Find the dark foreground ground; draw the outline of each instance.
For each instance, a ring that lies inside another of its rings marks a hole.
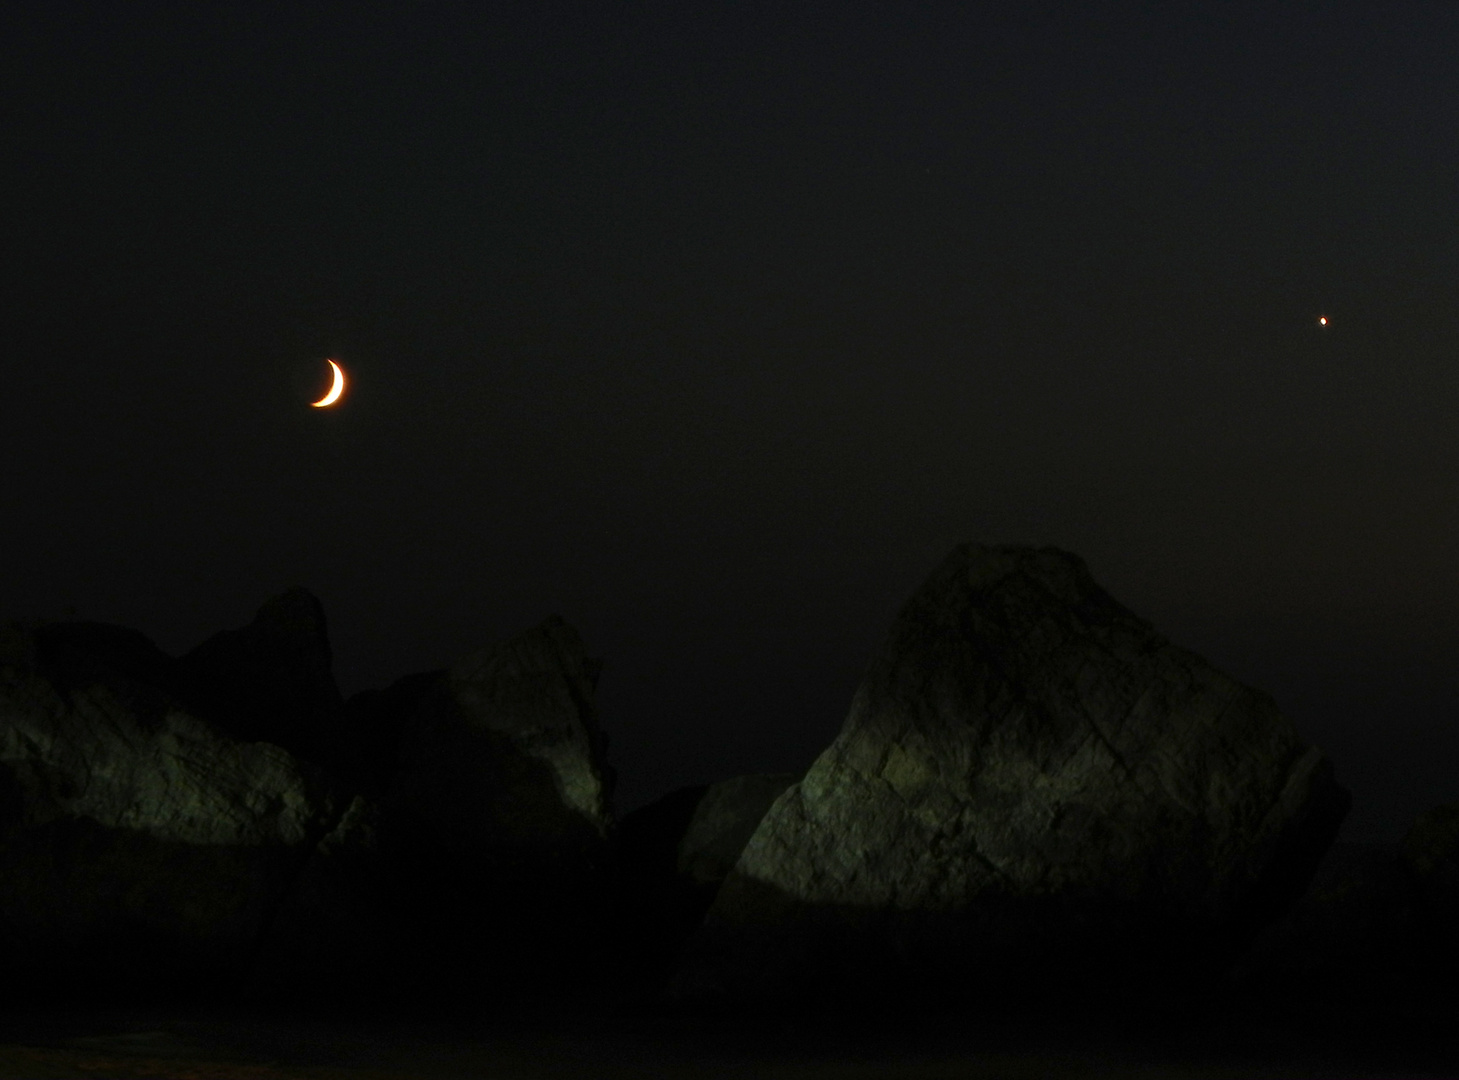
[[[494,1019],[299,1019],[252,1010],[149,1009],[10,1010],[0,1017],[0,1078],[144,1078],[203,1080],[380,1080],[404,1078],[488,1078],[502,1080],[755,1077],[763,1080],[1113,1077],[1150,1078],[1459,1077],[1459,1014],[1446,1007],[1426,1010],[1409,1005],[1345,1015],[1255,1009],[1146,1026],[1137,1015],[1122,1020],[956,1012],[880,1021],[865,1015],[848,1021],[672,1015],[660,1010],[591,1018],[498,1017]]]

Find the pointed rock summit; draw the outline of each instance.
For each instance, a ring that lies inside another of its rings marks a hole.
[[[1267,695],[1242,685],[1157,633],[1098,587],[1080,558],[1053,548],[963,546],[954,549],[905,606],[856,693],[844,728],[802,779],[777,798],[742,852],[685,956],[675,986],[680,995],[850,994],[918,992],[990,995],[1099,992],[1162,972],[1189,982],[1217,977],[1222,958],[1302,890],[1350,803],[1322,752],[1304,741]]]
[[[514,872],[574,877],[606,859],[606,836],[612,824],[604,741],[592,701],[599,665],[589,657],[578,633],[558,617],[465,657],[426,688],[406,721],[397,768],[384,801],[394,817],[414,835],[424,835],[463,864],[485,858],[516,866]]]
[[[338,728],[342,699],[332,675],[332,655],[322,603],[310,592],[296,586],[264,603],[248,626],[215,634],[176,661],[175,681],[188,702],[234,738],[251,742],[272,742],[315,763],[335,768],[345,736]]]
[[[477,997],[500,997],[518,1004],[545,992],[560,1000],[596,980],[611,836],[611,779],[592,698],[599,667],[574,629],[557,617],[471,654],[449,669],[409,676],[384,691],[362,693],[345,708],[348,725],[383,758],[335,831],[321,843],[275,922],[272,938],[255,972],[256,984],[271,995],[311,994],[321,980],[339,994],[422,1001],[461,984]]]

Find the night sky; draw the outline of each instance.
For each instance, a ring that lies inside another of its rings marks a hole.
[[[84,618],[132,625],[180,653],[296,582],[323,599],[346,694],[430,667],[559,612],[606,662],[598,696],[626,811],[671,788],[753,770],[803,769],[839,728],[861,672],[901,604],[957,541],[1050,543],[1079,553],[1110,592],[1177,642],[1273,695],[1356,795],[1345,837],[1395,841],[1420,810],[1459,796],[1459,183],[1459,4],[1441,3],[579,3],[460,4],[74,3],[8,0],[0,20],[0,618]],[[326,356],[344,364],[352,385],[334,410],[308,407],[328,384]]]

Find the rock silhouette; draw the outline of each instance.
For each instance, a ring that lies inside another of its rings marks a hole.
[[[1279,997],[1321,983],[1335,996],[1422,978],[1435,985],[1459,953],[1459,809],[1437,807],[1396,848],[1358,850],[1330,844],[1349,802],[1326,760],[1265,697],[1169,642],[1103,592],[1076,557],[1056,549],[958,547],[906,604],[856,693],[844,729],[805,774],[747,775],[675,792],[614,824],[613,775],[593,701],[599,667],[571,626],[555,617],[457,661],[342,700],[334,683],[324,610],[311,594],[295,588],[267,602],[248,626],[218,634],[176,660],[134,631],[91,623],[12,625],[0,632],[0,957],[14,999],[215,995],[329,1010],[470,1003],[658,1001],[666,985],[680,998],[781,1001],[1088,1000],[1145,986]]]
[[[44,996],[134,1001],[146,997],[319,998],[322,986],[342,1005],[388,991],[440,999],[464,970],[489,968],[502,995],[522,996],[584,963],[606,917],[602,896],[613,826],[609,803],[611,779],[591,701],[597,669],[576,633],[558,618],[470,655],[449,670],[410,677],[344,706],[333,681],[323,612],[314,596],[295,588],[266,603],[249,627],[218,634],[176,661],[135,631],[96,624],[11,625],[0,636],[0,955],[11,991],[32,1003]]]
[[[180,658],[173,667],[170,680],[191,706],[229,736],[244,742],[267,742],[284,747],[299,757],[340,773],[350,739],[340,725],[342,699],[332,674],[332,656],[322,604],[304,588],[294,587],[265,603],[248,626],[216,634]]]
[[[858,690],[843,730],[800,782],[784,791],[758,826],[692,942],[674,985],[681,996],[853,996],[871,994],[1105,995],[1112,990],[1199,984],[1218,978],[1226,959],[1301,892],[1348,808],[1326,757],[1302,740],[1268,697],[1223,675],[1197,656],[1171,644],[1100,589],[1078,557],[1055,549],[963,545],[954,550],[904,607]]]
[[[1264,930],[1233,970],[1233,989],[1273,1013],[1384,1015],[1395,1026],[1429,1008],[1454,1009],[1453,972],[1459,953],[1459,804],[1444,804],[1420,815],[1399,844],[1334,843],[1304,894],[1284,917]]]
[[[494,972],[491,984],[474,988],[515,999],[567,983],[587,988],[605,926],[612,818],[609,806],[611,776],[591,700],[598,668],[571,627],[555,617],[506,641],[477,651],[446,671],[413,676],[345,711],[347,716],[367,716],[371,742],[393,758],[370,768],[371,793],[358,795],[335,831],[322,840],[283,909],[254,974],[257,989],[274,996],[311,985],[303,976],[372,997],[432,998],[484,967]]]
[[[617,856],[617,933],[621,946],[617,965],[634,990],[652,995],[661,988],[680,949],[702,920],[720,887],[771,804],[798,777],[790,773],[748,775],[674,791],[625,816],[620,826]]]
[[[339,812],[338,794],[324,772],[271,743],[238,741],[182,701],[174,663],[140,634],[116,627],[76,623],[6,628],[0,652],[0,948],[10,990],[35,1000],[228,983],[245,964],[286,888]]]
[[[1401,841],[1400,858],[1405,875],[1413,890],[1414,916],[1421,949],[1429,959],[1433,971],[1452,971],[1453,962],[1459,961],[1459,801],[1436,806],[1419,817]]]

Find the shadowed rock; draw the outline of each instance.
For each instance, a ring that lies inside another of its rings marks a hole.
[[[575,632],[558,618],[466,658],[449,670],[413,676],[342,707],[332,676],[323,611],[312,595],[295,588],[264,605],[250,626],[216,635],[176,662],[134,631],[90,623],[8,628],[0,638],[0,963],[15,994],[110,999],[252,991],[258,1003],[335,999],[345,1007],[373,994],[440,1002],[471,975],[478,995],[512,1000],[547,989],[586,985],[608,922],[604,893],[611,829],[609,772],[591,701],[598,669]]]
[[[261,993],[301,986],[300,976],[357,992],[437,999],[471,975],[470,996],[514,999],[586,984],[606,922],[604,890],[612,825],[604,740],[591,701],[598,668],[572,628],[557,618],[463,659],[450,670],[413,677],[346,709],[347,716],[362,717],[378,752],[390,752],[394,760],[376,762],[372,788],[379,795],[355,800],[337,832],[322,842],[278,922],[256,976]]]
[[[732,778],[709,785],[695,807],[678,846],[675,872],[693,884],[719,886],[730,873],[759,824],[775,801],[797,778],[794,773],[754,774]]]
[[[676,790],[624,817],[618,836],[618,932],[622,947],[621,966],[639,992],[659,992],[681,947],[697,926],[770,805],[797,777],[793,774],[754,774]]]
[[[1397,846],[1340,842],[1332,845],[1303,895],[1282,918],[1262,930],[1232,970],[1233,985],[1244,998],[1259,998],[1264,1008],[1288,1007],[1326,1012],[1339,1003],[1368,1004],[1402,991],[1411,980],[1410,938],[1413,915],[1413,895]]]
[[[350,780],[352,787],[378,803],[397,768],[401,741],[407,724],[425,697],[435,692],[448,675],[444,669],[409,674],[382,689],[366,689],[352,696],[343,707],[341,726],[349,735],[342,742],[338,760],[341,770]]]
[[[1402,864],[1413,891],[1417,935],[1423,952],[1431,958],[1434,970],[1452,971],[1452,965],[1459,960],[1459,802],[1439,805],[1420,816],[1403,839],[1400,850]]]
[[[306,760],[341,774],[341,759],[347,757],[349,737],[340,724],[342,701],[331,671],[332,656],[322,604],[304,588],[294,587],[265,603],[248,626],[216,634],[177,660],[173,674],[174,683],[193,709],[241,742],[271,742]]]
[[[28,996],[137,994],[228,983],[237,976],[291,879],[339,811],[325,777],[277,745],[233,740],[182,702],[172,661],[134,631],[91,624],[54,624],[31,628],[9,626],[0,643],[0,950],[9,987]]]
[[[457,663],[418,698],[402,732],[397,765],[384,800],[394,828],[411,836],[413,848],[425,843],[473,874],[494,877],[502,873],[573,879],[606,861],[606,839],[612,823],[603,737],[591,702],[600,664],[588,658],[578,633],[556,617],[501,644],[482,649]]]
[[[1284,917],[1264,930],[1232,970],[1232,987],[1238,999],[1263,1016],[1295,1019],[1343,1028],[1353,1025],[1389,1031],[1395,1039],[1428,1039],[1436,1032],[1455,1033],[1453,1019],[1459,1000],[1452,973],[1459,962],[1459,881],[1459,807],[1448,803],[1420,816],[1399,845],[1334,843],[1303,896]]]
[[[1349,806],[1325,756],[1303,741],[1271,701],[1169,642],[1101,590],[1078,558],[1059,550],[965,545],[956,549],[904,607],[855,696],[845,727],[804,778],[778,798],[745,848],[688,951],[675,987],[682,995],[812,993],[838,996],[902,992],[1014,995],[1092,994],[1162,976],[1167,987],[1217,980],[1227,954],[1299,894]]]

